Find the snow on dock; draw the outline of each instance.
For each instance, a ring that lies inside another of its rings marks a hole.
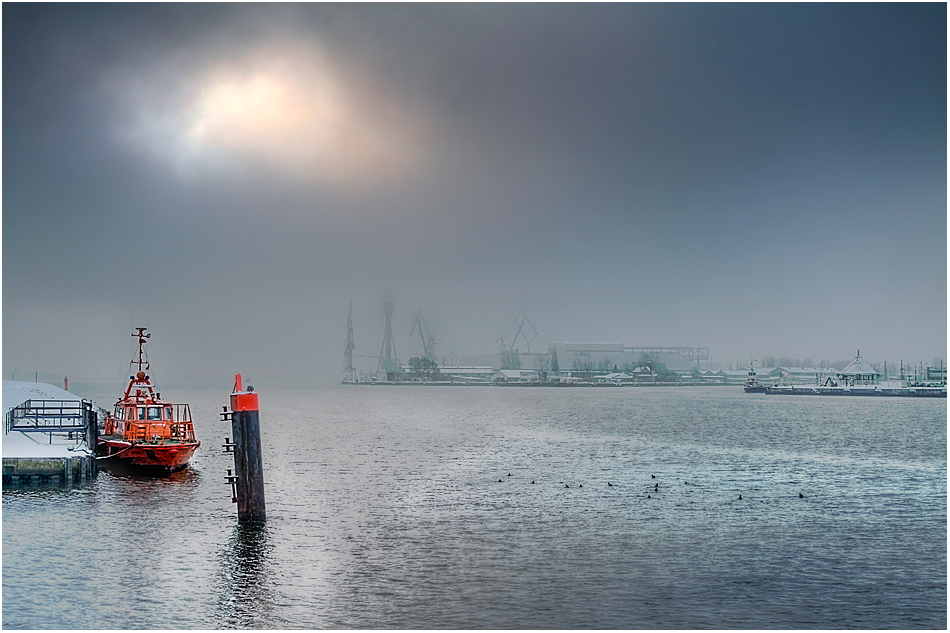
[[[4,432],[2,436],[3,484],[31,481],[37,479],[44,481],[61,480],[67,483],[77,480],[82,481],[96,472],[93,456],[94,446],[86,446],[81,433],[49,432],[24,432],[11,429],[10,414],[13,409],[29,401],[50,401],[80,404],[83,398],[50,384],[34,382],[2,381],[2,402],[4,410]]]

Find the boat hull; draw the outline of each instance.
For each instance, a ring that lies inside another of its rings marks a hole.
[[[872,386],[862,387],[831,387],[798,385],[790,386],[773,386],[768,388],[766,393],[776,395],[808,395],[831,396],[858,396],[881,397],[910,397],[947,398],[947,389],[940,387],[921,387],[881,388]]]
[[[165,443],[161,444],[143,443],[132,443],[120,439],[100,438],[97,448],[97,457],[102,460],[119,463],[139,469],[156,471],[173,472],[184,469],[201,443],[197,441],[191,443]]]

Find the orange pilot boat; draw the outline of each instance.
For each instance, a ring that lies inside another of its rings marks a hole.
[[[146,371],[149,365],[145,350],[146,342],[151,335],[145,333],[148,328],[136,328],[137,332],[131,335],[138,338],[138,353],[129,366],[137,365],[137,372],[132,375],[122,397],[116,402],[113,413],[107,415],[98,439],[97,458],[142,469],[169,472],[173,472],[184,469],[201,443],[196,439],[189,405],[172,403],[164,401],[151,383]]]

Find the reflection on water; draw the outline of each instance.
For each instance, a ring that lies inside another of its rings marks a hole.
[[[134,467],[124,462],[113,460],[104,460],[99,464],[100,471],[114,477],[131,481],[152,482],[187,483],[195,483],[200,475],[198,471],[190,467],[171,473],[166,472],[160,469],[150,470],[144,470],[139,467]]]
[[[270,556],[273,549],[267,525],[236,524],[232,529],[226,544],[218,553],[218,560],[222,582],[220,619],[223,627],[244,628],[265,628],[271,606],[274,602],[270,596],[273,592],[266,582]]]

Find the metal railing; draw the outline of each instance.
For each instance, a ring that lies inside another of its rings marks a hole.
[[[30,399],[8,411],[5,417],[6,432],[16,431],[25,432],[40,432],[50,434],[50,442],[54,433],[77,433],[79,438],[93,446],[97,437],[97,415],[91,402],[86,400],[34,400]]]

